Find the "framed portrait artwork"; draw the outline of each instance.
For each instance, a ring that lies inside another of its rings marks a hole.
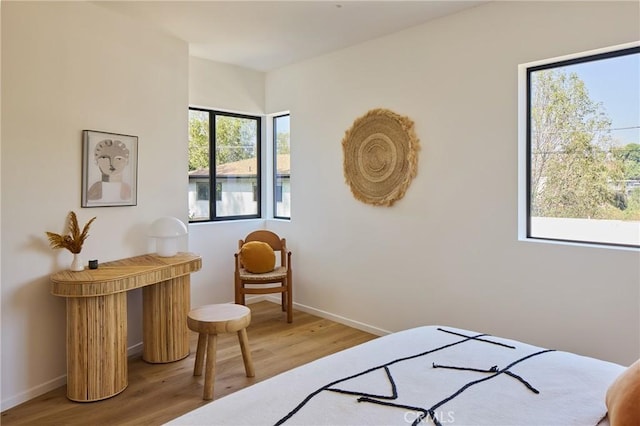
[[[83,130],[82,201],[82,207],[125,206],[133,206],[137,204],[137,165],[138,137],[127,135],[89,130]]]

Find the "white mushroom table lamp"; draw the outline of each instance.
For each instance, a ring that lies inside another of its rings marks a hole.
[[[156,239],[156,252],[161,257],[171,257],[177,255],[178,239],[188,234],[187,228],[183,222],[174,217],[166,216],[156,220],[151,224],[149,236]]]

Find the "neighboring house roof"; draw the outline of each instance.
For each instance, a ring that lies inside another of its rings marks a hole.
[[[222,164],[218,166],[216,176],[220,177],[227,176],[250,176],[255,175],[257,168],[257,158],[252,158],[229,163]],[[278,174],[290,174],[290,154],[282,154],[277,156]],[[199,177],[209,177],[209,168],[204,168],[188,172],[190,177],[196,178]]]
[[[277,170],[278,174],[290,174],[290,154],[281,154],[277,155],[277,162],[278,168]]]
[[[250,176],[255,175],[258,169],[257,166],[257,158],[252,158],[229,163],[221,164],[216,167],[216,176],[226,176],[230,175],[237,176]]]
[[[204,169],[200,169],[194,170],[189,172],[189,177],[197,178],[202,177],[202,178],[209,177],[209,169],[207,168],[202,168]]]

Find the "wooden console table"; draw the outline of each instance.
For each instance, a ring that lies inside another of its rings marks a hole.
[[[51,275],[51,294],[66,298],[67,333],[67,397],[71,400],[81,402],[95,401],[108,398],[122,392],[128,384],[127,371],[127,291],[143,287],[143,360],[152,363],[165,363],[179,360],[189,355],[189,331],[187,325],[187,316],[190,309],[190,274],[201,269],[201,257],[191,253],[179,253],[172,257],[161,257],[155,254],[143,255],[100,264],[97,270],[88,269],[78,272],[64,271]]]

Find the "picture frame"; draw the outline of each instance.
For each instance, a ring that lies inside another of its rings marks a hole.
[[[91,130],[83,130],[82,143],[82,180],[81,207],[137,206],[137,172],[138,140],[137,136]]]

